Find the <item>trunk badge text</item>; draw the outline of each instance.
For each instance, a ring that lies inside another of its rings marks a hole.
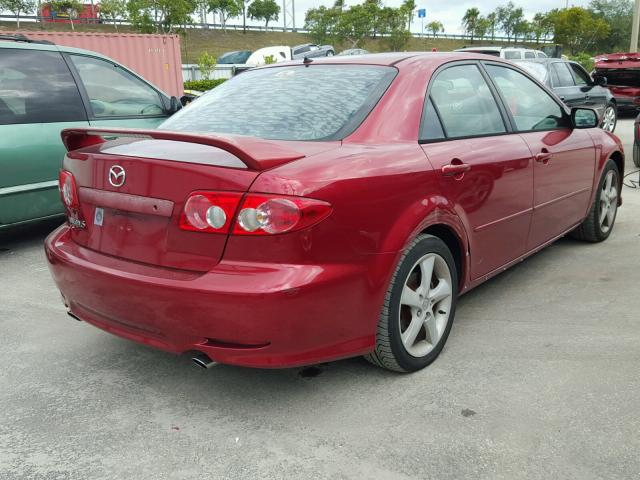
[[[108,176],[109,183],[114,187],[120,187],[124,185],[126,177],[126,173],[123,167],[115,165],[110,168]]]

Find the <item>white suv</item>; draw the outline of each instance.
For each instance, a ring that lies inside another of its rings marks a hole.
[[[544,58],[548,57],[543,51],[516,47],[498,47],[491,46],[487,47],[468,47],[455,50],[457,52],[461,52],[478,53],[490,55],[510,60],[525,59]]]

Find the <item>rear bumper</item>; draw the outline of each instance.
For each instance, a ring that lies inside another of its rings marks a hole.
[[[618,111],[633,111],[640,110],[640,97],[625,96],[615,95],[616,105]]]
[[[46,239],[45,248],[51,272],[70,312],[75,316],[111,333],[173,353],[201,351],[217,362],[254,367],[292,367],[364,354],[374,348],[375,330],[384,292],[380,282],[370,282],[367,264],[343,265],[296,265],[233,263],[222,262],[207,274],[198,274],[143,265],[104,255],[80,246],[71,240],[68,226],[61,226]],[[392,265],[395,255],[375,255],[376,271],[383,264]]]

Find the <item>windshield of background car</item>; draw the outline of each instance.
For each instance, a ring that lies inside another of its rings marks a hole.
[[[521,61],[517,61],[517,65],[522,68],[543,84],[547,84],[548,76],[547,68],[542,64],[533,62]]]
[[[352,133],[362,122],[380,99],[395,77],[397,70],[393,67],[365,65],[301,65],[252,70],[239,75],[208,92],[187,108],[181,110],[159,127],[166,130],[245,135],[276,140],[340,140]]]

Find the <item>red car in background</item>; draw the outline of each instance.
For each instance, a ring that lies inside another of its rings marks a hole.
[[[627,112],[640,110],[640,54],[636,53],[616,53],[599,56],[595,58],[595,66],[594,77],[606,77],[607,81],[607,85],[616,99],[618,111],[621,112],[627,111]]]
[[[606,239],[614,228],[625,158],[618,138],[600,129],[594,109],[568,107],[519,67],[491,56],[455,53],[401,53],[290,62],[251,70],[212,90],[154,130],[67,129],[62,135],[68,150],[60,176],[60,188],[69,221],[49,236],[45,246],[50,268],[70,314],[117,335],[175,353],[198,352],[194,360],[205,367],[217,362],[256,367],[289,367],[361,355],[380,366],[403,373],[423,368],[437,358],[451,330],[457,297],[566,234],[594,243]]]

